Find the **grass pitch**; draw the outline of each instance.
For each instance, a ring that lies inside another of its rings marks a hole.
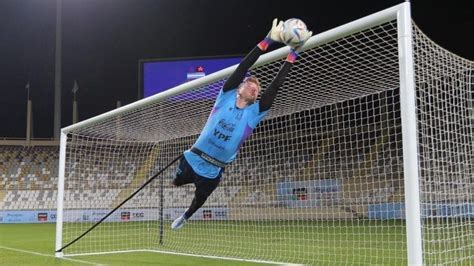
[[[407,265],[406,254],[406,238],[404,222],[399,220],[375,221],[369,220],[335,221],[296,222],[292,224],[277,222],[211,221],[191,221],[179,231],[170,231],[168,221],[164,227],[163,243],[159,244],[158,229],[160,224],[147,222],[105,223],[100,225],[88,235],[66,250],[70,253],[94,252],[99,249],[142,249],[152,245],[163,251],[224,257],[228,257],[316,265]],[[63,259],[54,258],[55,224],[0,224],[0,265],[267,265],[259,263],[147,252],[138,252],[67,257]],[[445,255],[435,260],[424,259],[427,264],[448,263],[458,260],[459,265],[470,265],[469,257],[473,254],[472,243],[459,243],[459,238],[455,247],[445,241],[432,243],[431,251]],[[81,224],[77,231],[86,230],[92,224]],[[472,232],[472,225],[465,225],[464,232]],[[74,236],[65,234],[64,243],[70,241]],[[72,229],[73,224],[65,224],[66,230]],[[439,238],[431,234],[432,239]],[[446,234],[446,230],[439,233]]]
[[[84,256],[78,256],[62,259],[54,258],[55,224],[0,224],[0,265],[86,265],[187,265],[191,266],[198,265],[263,265],[255,263],[215,259],[166,254],[145,252],[124,253],[104,255]]]

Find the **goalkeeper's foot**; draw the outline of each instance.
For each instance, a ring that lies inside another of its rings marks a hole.
[[[184,214],[178,217],[178,218],[174,220],[171,226],[171,227],[173,230],[177,230],[184,226],[184,225],[186,221],[185,217],[184,219]]]

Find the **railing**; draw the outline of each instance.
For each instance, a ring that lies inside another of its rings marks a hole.
[[[0,146],[59,146],[59,140],[55,140],[54,138],[36,138],[28,140],[25,138],[8,138],[4,137],[6,138],[0,138]]]

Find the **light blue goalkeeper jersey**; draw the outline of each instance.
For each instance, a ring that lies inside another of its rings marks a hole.
[[[262,112],[259,111],[259,103],[257,102],[242,109],[236,106],[237,90],[235,89],[226,92],[220,91],[209,117],[199,137],[193,146],[210,156],[222,162],[230,163],[234,160],[240,147],[243,143],[251,134],[253,130],[267,114],[269,110]],[[183,153],[186,159],[197,174],[209,178],[216,178],[220,172],[221,168],[209,163],[193,152],[188,150]]]

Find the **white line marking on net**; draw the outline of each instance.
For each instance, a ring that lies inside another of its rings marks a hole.
[[[53,255],[45,254],[31,251],[13,248],[2,246],[0,246],[0,249],[3,249],[12,251],[25,253],[40,256],[57,258]],[[99,264],[91,262],[73,259],[67,258],[61,258],[61,259],[79,263],[87,264],[90,265],[101,266],[104,264]]]

